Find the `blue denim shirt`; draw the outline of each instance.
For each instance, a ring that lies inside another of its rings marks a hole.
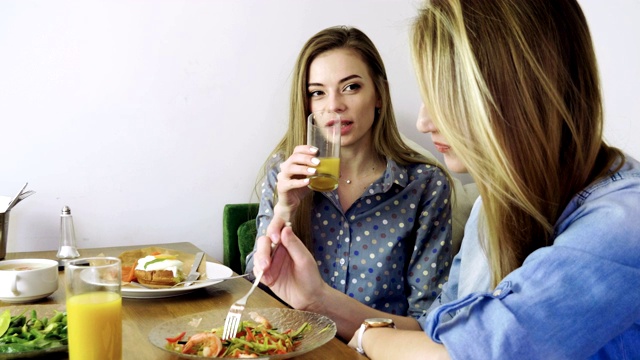
[[[348,210],[343,210],[340,204],[337,191],[327,192],[314,192],[313,207],[310,214],[313,242],[313,251],[321,276],[331,286],[367,305],[388,313],[418,317],[425,313],[438,294],[447,277],[452,258],[450,185],[441,168],[426,164],[398,165],[394,160],[388,160],[384,174],[367,188]],[[263,185],[257,223],[259,236],[264,234],[271,220],[274,205],[273,196],[280,164],[284,159],[276,157]],[[252,253],[247,256],[247,272],[253,271]]]
[[[419,319],[424,330],[434,341],[444,344],[453,359],[471,359],[479,357],[489,359],[640,359],[640,163],[627,156],[627,161],[621,170],[589,186],[574,197],[555,224],[555,239],[553,245],[539,249],[528,256],[522,266],[505,277],[492,292],[489,288],[486,258],[477,240],[477,224],[481,203],[477,203],[472,212],[459,255],[454,259],[448,283],[428,314]],[[461,278],[476,271],[483,272],[486,276],[476,276],[479,286],[461,286]],[[462,266],[468,259],[474,257],[475,270]]]

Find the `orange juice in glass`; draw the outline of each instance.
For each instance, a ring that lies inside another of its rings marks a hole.
[[[338,113],[331,111],[325,110],[311,113],[307,119],[307,144],[318,148],[317,157],[321,162],[316,168],[315,174],[309,176],[309,188],[316,191],[330,191],[334,190],[338,187],[338,183],[340,171],[340,156],[341,126],[340,117]]]
[[[93,360],[122,359],[122,302],[120,290],[121,272],[121,264],[119,258],[103,257],[70,260],[65,266],[66,304],[70,360]]]
[[[330,158],[326,157],[319,157],[320,163],[316,168],[316,174],[310,177],[309,187],[317,191],[332,191],[338,187],[338,183],[340,167],[340,161],[339,157]]]

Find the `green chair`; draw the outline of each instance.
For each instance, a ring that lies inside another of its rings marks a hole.
[[[259,207],[259,203],[241,203],[239,204],[225,204],[223,212],[223,263],[237,273],[242,275],[245,271],[246,261],[246,257],[253,249],[257,233],[256,224],[256,219]]]

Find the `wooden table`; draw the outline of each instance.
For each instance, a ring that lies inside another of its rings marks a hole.
[[[251,286],[250,282],[242,278],[238,278],[224,281],[206,288],[197,289],[193,292],[175,297],[151,299],[139,299],[123,298],[123,359],[145,360],[150,359],[179,359],[179,356],[171,354],[156,347],[150,343],[147,337],[153,327],[163,322],[182,316],[214,309],[228,309],[232,303],[247,292]],[[368,359],[349,347],[337,337],[326,344],[315,350],[295,358],[298,359],[315,359],[319,360],[334,359]],[[194,253],[200,250],[193,244],[186,242],[177,243],[85,249],[79,249],[81,256],[93,256],[103,254],[109,256],[117,256],[125,251],[150,246],[156,246],[185,252]],[[262,290],[257,288],[249,299],[247,307],[285,307],[282,303]],[[65,304],[65,296],[63,272],[60,272],[58,290],[48,298],[35,302],[39,304]],[[5,259],[34,258],[44,258],[55,259],[56,251],[8,253]],[[68,355],[64,354],[55,359],[68,359]],[[12,305],[0,301],[0,306]],[[207,257],[208,261],[214,261],[211,257]]]

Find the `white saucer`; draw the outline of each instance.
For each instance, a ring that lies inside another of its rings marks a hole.
[[[54,293],[52,292],[48,293],[42,294],[39,295],[25,296],[3,297],[0,297],[0,301],[13,304],[18,303],[26,303],[31,302],[45,298]]]

